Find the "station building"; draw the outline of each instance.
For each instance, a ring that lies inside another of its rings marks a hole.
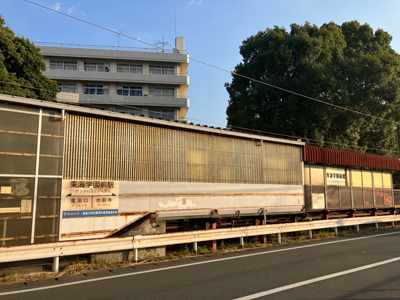
[[[61,44],[37,43],[46,64],[44,75],[56,81],[61,92],[57,97],[57,102],[76,104],[83,106],[101,108],[117,112],[122,112],[149,117],[173,120],[184,120],[189,107],[189,99],[186,95],[189,83],[189,77],[187,73],[189,56],[184,49],[184,37],[176,37],[174,49],[170,52],[159,49],[152,49],[100,46]]]
[[[0,246],[11,246],[49,242],[166,233],[171,222],[185,222],[204,228],[218,220],[230,226],[247,217],[251,222],[284,217],[288,219],[319,217],[323,213],[338,212],[342,217],[394,214],[400,213],[400,200],[394,197],[392,173],[400,170],[400,160],[395,158],[310,146],[300,140],[286,139],[205,126],[179,121],[165,120],[117,112],[0,94]],[[165,248],[158,253],[165,253]]]

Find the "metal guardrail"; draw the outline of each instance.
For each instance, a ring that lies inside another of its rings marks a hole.
[[[314,221],[306,222],[278,224],[218,229],[191,231],[150,235],[137,235],[128,237],[70,241],[6,247],[0,247],[0,262],[9,262],[47,258],[55,258],[74,255],[127,250],[135,250],[137,256],[137,249],[159,247],[178,244],[191,243],[234,238],[241,238],[251,236],[286,233],[290,232],[303,231],[350,226],[379,223],[395,222],[400,221],[400,215],[369,217]]]

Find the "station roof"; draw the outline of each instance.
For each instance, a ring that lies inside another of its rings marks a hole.
[[[361,153],[355,152],[315,146],[305,145],[304,150],[304,161],[307,162],[319,163],[336,165],[360,167],[378,169],[393,170],[400,171],[400,159],[370,154]]]
[[[32,99],[9,95],[0,94],[0,103],[3,102],[11,104],[24,105],[40,108],[60,110],[73,114],[80,114],[102,118],[108,118],[116,120],[133,122],[143,124],[163,127],[202,133],[206,133],[230,137],[255,140],[261,140],[267,142],[293,145],[302,147],[305,143],[298,139],[279,138],[253,133],[249,133],[237,131],[230,129],[197,124],[198,125],[184,121],[177,121],[157,119],[134,115],[86,107],[47,101]]]

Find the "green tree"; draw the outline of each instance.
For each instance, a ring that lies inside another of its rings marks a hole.
[[[278,27],[261,31],[245,40],[240,47],[240,53],[244,60],[236,66],[234,72],[260,81],[343,107],[387,119],[399,121],[400,103],[399,99],[400,83],[399,79],[400,63],[399,55],[390,47],[391,35],[380,29],[375,31],[367,24],[361,25],[356,20],[338,25],[332,22],[319,27],[306,23],[302,26],[292,23],[290,32]],[[394,123],[374,119],[339,109],[241,77],[233,75],[232,82],[225,85],[230,97],[227,113],[229,125],[243,127],[306,138],[308,143],[362,152],[369,148],[387,149],[379,154],[392,155],[398,150],[397,137]],[[312,140],[326,141],[331,143],[316,142]]]
[[[36,99],[41,99],[49,101],[54,101],[59,90],[56,82],[48,78],[42,74],[46,67],[38,48],[26,38],[16,36],[10,28],[5,26],[5,21],[0,17],[0,93],[7,94]],[[25,87],[34,87],[38,89],[27,88]],[[27,86],[22,87],[18,85]]]

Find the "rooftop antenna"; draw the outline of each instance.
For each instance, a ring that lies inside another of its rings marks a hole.
[[[177,21],[176,8],[176,4],[175,6],[175,39],[177,36]]]
[[[165,46],[169,45],[167,46],[171,46],[170,45],[168,42],[164,42],[164,35],[163,38],[162,43],[161,41],[157,41],[155,44],[157,47],[158,50],[160,47],[163,53],[164,51]]]
[[[118,50],[119,48],[119,44],[120,34],[124,31],[120,31],[122,32],[117,33],[118,39]]]

